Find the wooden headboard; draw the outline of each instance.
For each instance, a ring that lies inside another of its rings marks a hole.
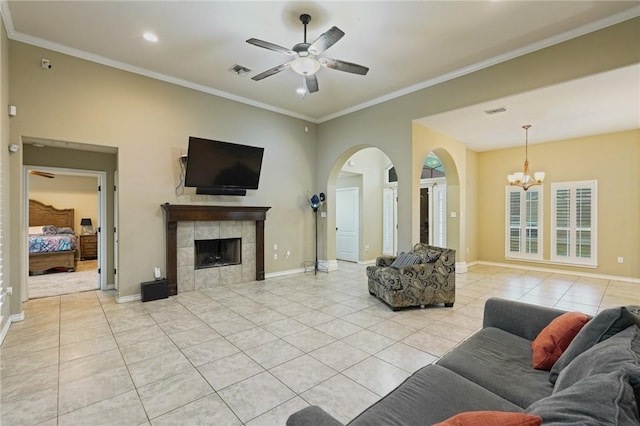
[[[69,227],[74,229],[74,209],[57,209],[50,205],[46,205],[38,201],[29,199],[29,226],[37,226],[54,225],[58,227]]]

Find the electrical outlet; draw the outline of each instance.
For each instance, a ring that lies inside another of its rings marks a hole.
[[[274,244],[273,247],[274,250],[278,250],[278,248],[277,244]]]
[[[274,253],[274,260],[278,260],[278,254],[276,253]]]
[[[288,258],[291,256],[291,252],[290,251],[286,251],[285,257]]]
[[[368,252],[370,248],[370,246],[369,245],[365,245],[365,252]]]
[[[624,261],[623,257],[618,257],[617,260],[617,262],[622,264]]]

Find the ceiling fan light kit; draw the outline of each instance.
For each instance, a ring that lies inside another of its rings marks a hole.
[[[307,25],[311,20],[311,16],[307,14],[301,14],[300,19],[304,27],[304,41],[295,45],[290,49],[255,38],[250,38],[245,42],[259,47],[297,57],[291,61],[277,66],[252,77],[253,81],[259,81],[289,68],[298,74],[303,76],[303,90],[307,93],[316,92],[320,89],[315,75],[322,67],[360,75],[366,75],[369,69],[365,66],[336,59],[325,58],[319,56],[343,37],[345,33],[337,27],[333,26],[329,30],[322,34],[312,43],[307,43]]]

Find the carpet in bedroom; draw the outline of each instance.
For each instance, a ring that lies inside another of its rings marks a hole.
[[[98,274],[96,269],[82,271],[52,273],[28,277],[29,295],[29,299],[55,296],[98,289]]]

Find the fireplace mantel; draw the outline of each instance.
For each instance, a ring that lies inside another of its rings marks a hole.
[[[193,221],[256,221],[256,280],[264,280],[265,276],[264,267],[264,222],[266,218],[266,213],[271,207],[231,206],[193,205],[173,205],[166,203],[161,205],[164,212],[166,231],[166,267],[169,290],[170,295],[177,295],[177,223]]]

